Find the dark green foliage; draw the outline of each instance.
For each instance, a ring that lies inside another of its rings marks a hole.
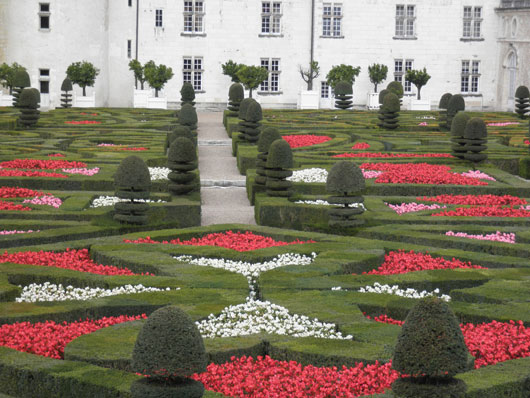
[[[452,96],[452,94],[450,93],[444,93],[440,99],[439,104],[439,108],[442,109],[447,109],[448,107],[449,102]]]
[[[345,81],[341,81],[336,84],[335,91],[335,99],[336,97],[335,106],[336,108],[344,110],[352,107],[352,85]]]
[[[131,202],[119,202],[115,204],[115,212],[114,219],[118,221],[134,224],[146,224],[148,220],[147,213],[149,206],[145,203],[138,201],[150,198],[150,176],[148,168],[144,161],[138,156],[132,155],[122,160],[114,177],[114,184],[117,198],[129,200]]]
[[[390,91],[386,89],[383,89],[379,94],[379,104],[382,105],[384,100],[384,98]]]
[[[258,102],[254,101],[249,104],[245,117],[245,128],[243,133],[243,137],[247,142],[252,143],[256,143],[258,142],[261,129],[261,125],[260,121],[263,119],[261,106]]]
[[[155,89],[155,97],[158,97],[158,93],[164,86],[173,76],[172,68],[162,64],[158,65],[152,60],[149,60],[144,66],[144,71],[145,79],[151,87]]]
[[[387,90],[393,93],[401,100],[402,96],[403,98],[404,90],[402,84],[398,81],[393,81],[389,83],[386,88]]]
[[[279,133],[276,128],[270,127],[266,127],[261,133],[258,142],[258,153],[256,163],[256,172],[255,183],[264,186],[266,183],[266,166],[269,150],[272,143],[277,140],[282,139]]]
[[[466,152],[464,156],[466,160],[469,160],[473,162],[479,162],[484,160],[487,158],[487,154],[483,153],[487,148],[487,128],[485,122],[480,118],[473,118],[467,122],[464,134],[464,139]]]
[[[183,137],[179,137],[171,142],[168,154],[167,167],[171,169],[171,171],[168,176],[169,180],[168,188],[172,195],[182,195],[191,192],[197,188],[195,174],[192,172],[197,169],[198,164],[197,159],[196,147],[190,139]]]
[[[178,121],[180,125],[187,126],[191,130],[197,130],[197,123],[198,119],[197,117],[197,113],[195,109],[192,105],[188,104],[184,104],[181,108],[180,113],[179,111]]]
[[[233,83],[229,89],[229,104],[228,109],[235,114],[232,116],[238,116],[241,102],[244,100],[244,90],[243,86],[239,83]]]
[[[238,124],[238,129],[237,131],[241,132],[243,137],[245,136],[247,127],[253,128],[251,127],[253,126],[247,126],[246,116],[248,109],[250,105],[251,104],[256,102],[254,99],[250,98],[246,98],[241,101],[239,109],[239,113],[238,116],[241,120]]]
[[[167,133],[166,140],[164,146],[164,150],[166,151],[169,149],[170,145],[175,139],[180,137],[184,137],[189,139],[196,145],[197,136],[191,131],[189,127],[181,125],[175,125],[169,133]]]
[[[87,61],[82,61],[80,62],[75,62],[69,65],[66,71],[66,74],[73,84],[77,84],[82,88],[83,92],[83,96],[86,96],[86,87],[89,86],[90,87],[94,85],[96,78],[99,73],[99,69],[98,69],[91,63]]]
[[[19,125],[28,128],[34,126],[38,122],[40,115],[40,111],[38,110],[40,99],[40,94],[37,89],[33,88],[24,88],[21,92],[18,101],[18,107],[20,110],[20,114],[18,120]]]
[[[329,209],[329,227],[351,227],[361,225],[365,221],[356,219],[356,216],[362,214],[364,211],[361,205],[365,200],[360,194],[365,187],[365,180],[360,168],[351,161],[340,161],[335,163],[329,172],[326,183],[326,190],[336,195],[328,197],[328,202],[339,206]],[[356,206],[353,204],[361,204]]]
[[[13,106],[18,108],[18,103],[19,97],[23,89],[31,86],[30,79],[28,72],[25,69],[19,68],[13,73],[13,93],[12,91],[13,99]]]
[[[515,93],[515,102],[516,100],[515,109],[516,112],[520,118],[524,118],[526,114],[530,108],[530,90],[525,86],[519,86]]]
[[[135,79],[135,87],[137,90],[138,86],[138,82],[140,82],[141,86],[141,90],[144,90],[144,85],[146,78],[144,72],[144,68],[141,64],[137,59],[134,59],[129,62],[128,67],[129,65],[129,70],[133,71],[133,72]]]
[[[451,134],[452,150],[451,155],[460,159],[464,159],[466,150],[465,145],[464,133],[468,122],[470,117],[467,113],[463,112],[459,112],[453,120],[451,127]]]
[[[237,70],[236,75],[239,80],[249,91],[249,97],[252,98],[252,91],[257,88],[264,80],[268,78],[269,72],[266,68],[259,66],[255,66],[239,65]]]
[[[238,75],[237,77],[237,73],[242,65],[235,62],[231,60],[230,60],[226,62],[227,63],[220,65],[222,66],[223,74],[230,77],[232,82],[239,83],[240,81]]]
[[[73,89],[71,80],[67,77],[63,80],[61,87],[61,107],[64,108],[70,108],[72,105],[72,94],[69,93],[73,90]]]
[[[464,397],[468,386],[462,380],[451,378],[443,378],[431,380],[424,378],[409,378],[397,379],[392,385],[392,391],[395,397],[400,398],[459,398]]]
[[[407,71],[405,78],[413,84],[415,85],[418,91],[417,94],[417,99],[420,100],[421,98],[421,88],[426,85],[429,80],[431,76],[427,72],[425,67],[423,70],[416,70],[412,69]]]
[[[448,129],[451,129],[451,125],[454,118],[458,112],[465,110],[465,101],[462,95],[458,94],[454,94],[449,100],[447,107],[447,115],[446,124]]]
[[[374,64],[368,67],[368,72],[370,80],[374,85],[374,92],[377,93],[377,86],[381,83],[387,78],[388,68],[386,65],[380,64]]]
[[[9,88],[9,94],[12,94],[13,89],[15,85],[14,83],[15,79],[15,74],[16,76],[18,70],[26,70],[26,68],[19,64],[15,62],[10,65],[4,62],[0,66],[0,85]]]
[[[361,70],[361,66],[354,67],[350,65],[341,64],[339,65],[334,65],[328,73],[326,77],[326,80],[331,87],[335,89],[337,84],[342,81],[350,82],[352,86],[355,81],[355,79],[359,74]]]
[[[293,156],[291,147],[284,139],[274,140],[270,146],[266,166],[266,173],[267,177],[266,182],[266,192],[268,196],[285,197],[290,197],[292,194],[292,183],[286,180],[286,178],[292,175],[292,170],[287,170],[293,167]]]
[[[182,105],[187,104],[194,106],[195,104],[194,99],[195,101],[195,91],[192,84],[188,82],[184,82],[180,91],[181,97],[181,103]]]
[[[199,398],[203,396],[204,392],[204,387],[202,383],[185,377],[181,382],[174,382],[164,383],[146,378],[137,381],[131,384],[131,394],[132,398]]]
[[[391,130],[395,129],[399,126],[398,123],[400,104],[398,96],[391,92],[386,94],[384,98],[383,103],[379,110],[378,118],[379,118],[378,126],[386,129]]]
[[[449,128],[447,124],[447,110],[449,102],[453,94],[449,93],[444,93],[440,99],[439,106],[440,111],[439,112],[439,124],[440,128],[444,129],[448,129]]]
[[[530,179],[530,156],[524,156],[526,157],[521,157],[519,160],[519,174],[521,177],[526,179]]]

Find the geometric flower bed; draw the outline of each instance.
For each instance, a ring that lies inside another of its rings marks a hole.
[[[315,145],[326,142],[331,140],[332,138],[327,136],[305,135],[285,135],[281,137],[290,144],[290,148],[295,148]]]

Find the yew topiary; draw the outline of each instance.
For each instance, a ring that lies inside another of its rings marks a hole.
[[[519,86],[515,93],[515,111],[521,119],[525,118],[526,113],[530,110],[530,90],[525,86]]]
[[[118,198],[128,200],[125,202],[117,202],[114,207],[115,211],[114,219],[121,222],[136,224],[146,224],[148,221],[147,212],[149,208],[148,203],[140,202],[140,200],[150,199],[150,175],[148,167],[140,157],[133,155],[122,160],[114,176],[114,180],[115,194]]]
[[[404,91],[402,83],[398,81],[393,81],[388,84],[386,89],[391,92],[395,94],[401,102],[401,100],[404,94]]]
[[[18,107],[18,103],[19,97],[23,89],[31,86],[30,78],[28,73],[25,69],[19,68],[14,72],[13,81],[13,92],[12,90],[13,101],[12,103],[14,107]]]
[[[273,127],[266,127],[261,133],[258,142],[258,152],[256,164],[256,174],[255,183],[259,185],[265,186],[266,182],[266,167],[268,155],[270,147],[273,142],[282,138],[277,129]]]
[[[467,123],[464,133],[464,147],[466,151],[464,155],[465,159],[476,163],[487,159],[487,154],[483,152],[487,149],[487,128],[485,122],[480,118],[471,118]]]
[[[61,107],[64,108],[71,108],[72,106],[72,94],[69,93],[73,90],[72,82],[68,77],[63,80],[61,87]]]
[[[165,142],[164,147],[166,153],[169,149],[170,145],[176,138],[183,137],[187,138],[191,140],[196,147],[197,143],[197,136],[191,131],[189,127],[181,125],[174,125],[169,133],[167,133]]]
[[[254,101],[249,104],[245,116],[245,129],[243,135],[243,139],[250,143],[254,144],[259,140],[259,136],[261,131],[261,120],[263,119],[261,106],[258,102]]]
[[[155,311],[149,316],[139,333],[132,353],[132,370],[150,376],[132,384],[131,391],[133,398],[155,397],[160,398],[172,397],[189,398],[201,398],[204,392],[204,387],[201,383],[190,378],[193,374],[206,371],[207,356],[203,341],[199,331],[192,319],[182,310],[176,306],[166,306]]]
[[[448,129],[451,129],[451,125],[454,118],[458,112],[465,111],[465,101],[462,95],[458,94],[454,94],[449,100],[447,107],[447,120],[446,124]]]
[[[400,106],[399,98],[394,93],[390,92],[385,95],[383,103],[379,110],[378,119],[379,119],[378,126],[386,129],[391,130],[395,129],[399,126],[398,122]]]
[[[188,82],[184,82],[182,86],[180,91],[181,97],[181,105],[190,104],[188,105],[194,106],[195,104],[194,99],[195,101],[195,91],[192,84]]]
[[[379,94],[379,104],[382,105],[384,100],[384,98],[389,92],[389,90],[385,89],[383,89]]]
[[[411,376],[396,380],[392,385],[393,392],[396,397],[409,398],[430,398],[463,397],[466,389],[465,383],[453,377],[457,374],[468,370],[469,366],[468,357],[468,352],[458,320],[447,304],[437,297],[430,297],[422,300],[409,311],[398,338],[392,363],[392,367],[400,372]]]
[[[447,110],[449,102],[453,94],[449,93],[444,93],[440,99],[439,104],[439,124],[440,128],[446,129],[450,128],[447,125]]]
[[[197,123],[198,119],[197,117],[197,113],[195,109],[192,105],[188,104],[184,104],[181,108],[178,117],[178,121],[180,125],[187,126],[191,130],[197,130]]]
[[[365,187],[365,179],[360,168],[351,161],[340,161],[335,163],[329,172],[326,183],[326,190],[333,195],[328,198],[328,202],[337,205],[329,210],[329,227],[352,227],[362,225],[365,221],[355,218],[364,212],[363,203],[364,199],[360,194]]]
[[[243,140],[246,133],[247,125],[246,116],[248,109],[250,105],[251,104],[257,102],[252,98],[245,98],[240,104],[238,116],[238,118],[242,120],[238,123],[238,132],[240,132],[242,136]]]
[[[451,154],[455,157],[461,159],[465,159],[465,153],[468,151],[465,147],[466,141],[464,137],[465,129],[470,117],[467,113],[463,112],[459,112],[454,118],[451,127],[451,134],[452,150]]]
[[[190,139],[183,137],[177,137],[170,145],[168,155],[167,166],[171,171],[168,175],[169,181],[168,188],[171,194],[176,195],[183,195],[197,189],[196,176],[194,172],[198,166],[196,147]]]
[[[343,110],[351,108],[353,103],[352,98],[353,91],[352,88],[352,84],[344,81],[339,81],[335,87],[335,107]]]
[[[275,197],[290,197],[292,194],[292,183],[285,178],[292,176],[293,171],[288,169],[293,168],[293,156],[291,147],[284,139],[278,139],[271,143],[268,154],[266,166],[266,173],[267,177],[266,182],[266,191],[267,195]]]
[[[21,92],[18,99],[18,107],[20,110],[20,114],[18,120],[18,124],[24,127],[28,128],[36,125],[38,121],[40,116],[40,112],[38,109],[40,101],[40,94],[38,90],[34,88],[24,88]]]
[[[228,109],[232,112],[232,116],[238,116],[241,102],[244,100],[244,90],[243,86],[239,83],[233,83],[229,89],[229,104]]]

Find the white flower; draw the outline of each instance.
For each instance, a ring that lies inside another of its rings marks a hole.
[[[115,196],[101,196],[95,199],[94,199],[90,207],[93,208],[110,206],[114,206],[116,203],[121,202],[126,202],[130,200],[126,199],[121,199]],[[138,199],[137,202],[150,203],[164,203],[166,202],[160,199],[158,200],[152,200],[148,199],[146,200],[142,199]]]
[[[424,289],[421,293],[412,288],[407,288],[406,290],[400,289],[398,285],[388,286],[390,285],[382,285],[377,282],[375,282],[373,286],[369,286],[361,287],[357,292],[364,293],[391,294],[397,295],[402,297],[420,299],[425,297],[434,296],[438,297],[445,301],[450,301],[451,297],[447,295],[438,296],[439,292],[440,292],[438,288],[432,292],[428,292]]]
[[[171,170],[169,168],[165,167],[148,167],[151,179],[151,181],[162,180],[167,180],[168,178],[168,174],[169,174]]]
[[[294,182],[319,183],[325,183],[327,179],[328,173],[326,169],[320,168],[307,168],[309,169],[297,170],[293,171],[293,175],[287,178],[287,180]]]

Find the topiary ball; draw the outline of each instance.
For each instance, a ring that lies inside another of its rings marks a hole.
[[[232,102],[236,103],[240,103],[244,98],[244,90],[243,86],[239,83],[234,83],[230,86],[229,91],[229,100]]]
[[[249,104],[246,112],[246,116],[245,121],[253,123],[257,123],[263,119],[261,106],[258,102],[254,101],[250,103]]]
[[[140,157],[133,155],[122,160],[114,176],[114,184],[117,190],[135,190],[142,191],[149,190],[150,186],[150,175],[148,167]]]
[[[393,81],[388,84],[386,89],[391,92],[395,94],[398,98],[402,98],[404,93],[403,86],[399,81]]]
[[[33,90],[37,89],[25,88],[21,91],[20,96],[18,102],[18,106],[22,108],[24,108],[37,109],[40,98],[40,95],[37,90],[38,97]]]
[[[336,96],[347,95],[352,95],[353,93],[352,84],[344,81],[340,81],[336,84],[335,89],[335,94]]]
[[[281,139],[273,142],[270,146],[267,161],[266,168],[273,168],[288,169],[293,167],[293,157],[292,150],[290,146],[287,141]]]
[[[464,111],[465,109],[465,101],[462,95],[458,94],[452,95],[448,103],[447,108],[448,112],[453,114],[453,115],[460,111]]]
[[[518,98],[529,98],[530,96],[530,90],[525,86],[520,86],[516,89],[515,93],[515,97]]]
[[[254,102],[257,102],[252,98],[246,98],[241,101],[239,109],[239,113],[238,117],[241,119],[246,120],[246,116],[247,110],[250,104]]]
[[[61,91],[71,91],[73,90],[73,86],[71,81],[68,77],[64,79],[61,86]]]
[[[447,109],[449,102],[452,96],[452,94],[450,93],[444,93],[440,99],[439,106],[440,109]]]
[[[384,98],[382,108],[383,111],[389,113],[395,113],[400,111],[400,102],[398,96],[392,92],[391,92],[384,96]]]
[[[192,105],[194,105],[195,93],[195,91],[192,84],[188,82],[184,82],[182,86],[180,91],[181,97],[181,101],[183,104],[186,103]]]
[[[269,153],[270,145],[275,141],[282,138],[277,129],[273,127],[267,127],[261,132],[260,137],[258,141],[258,151],[264,153]]]
[[[466,125],[464,133],[464,137],[467,139],[485,139],[487,136],[487,128],[485,122],[480,118],[476,117],[469,120]],[[456,116],[455,118],[454,120],[456,120]]]
[[[18,69],[17,69],[14,74],[13,79],[13,86],[16,87],[29,87],[31,86],[30,79],[28,72],[26,70]]]
[[[470,116],[467,113],[463,112],[458,112],[456,116],[454,118],[452,122],[451,129],[451,135],[455,137],[463,137],[464,135],[465,130],[469,120],[470,120]]]
[[[379,99],[379,104],[383,105],[384,98],[389,92],[389,90],[385,89],[384,89],[380,91],[378,99]]]
[[[183,104],[180,111],[178,120],[181,125],[190,126],[194,129],[196,126],[198,120],[196,111],[194,107],[192,105],[188,104]]]
[[[329,171],[326,183],[326,189],[328,192],[342,194],[347,194],[359,192],[365,188],[365,179],[361,170],[356,164],[350,161],[339,161],[333,165],[330,171]]]
[[[196,141],[196,137],[195,135],[188,126],[180,125],[174,125],[176,126],[172,127],[171,132],[167,134],[165,146],[166,150],[176,138],[183,137],[190,139],[195,145]]]
[[[421,375],[428,377],[435,377],[450,378],[458,373],[466,371],[468,366],[468,350],[458,320],[448,305],[440,299],[435,297],[430,297],[422,300],[409,311],[398,338],[392,363],[392,367],[400,372],[414,376]]]
[[[192,141],[185,137],[177,137],[170,145],[168,156],[168,161],[171,162],[183,163],[196,162],[197,160],[196,148]]]
[[[183,310],[176,306],[166,306],[155,311],[150,315],[138,335],[132,355],[132,367],[134,371],[149,375],[151,380],[177,380],[190,377],[195,373],[206,371],[207,357],[203,340],[197,327],[193,321]]]

